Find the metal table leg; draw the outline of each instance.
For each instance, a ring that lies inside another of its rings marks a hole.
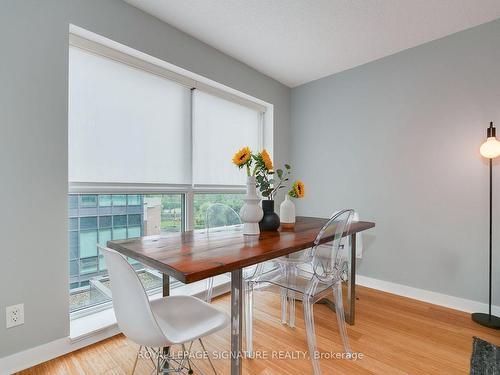
[[[163,297],[168,297],[170,294],[170,281],[169,283],[170,277],[166,274],[162,274],[162,293]],[[164,363],[163,370],[164,374],[169,372],[169,364],[166,360]],[[163,353],[164,357],[169,355],[170,347],[163,347]]]
[[[351,250],[350,269],[348,283],[347,310],[345,314],[346,322],[351,325],[355,325],[355,309],[356,293],[355,289],[356,285],[356,234],[351,234]]]
[[[243,303],[243,281],[242,268],[231,272],[231,375],[241,375],[242,373],[241,353],[242,347],[242,325]]]

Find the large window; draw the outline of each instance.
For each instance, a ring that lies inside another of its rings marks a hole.
[[[180,232],[184,225],[184,198],[183,194],[153,195],[125,194],[69,194],[69,232],[70,284],[70,311],[72,312],[96,305],[110,300],[109,284],[107,278],[107,269],[103,256],[99,251],[97,244],[106,245],[107,241],[114,239],[118,240],[148,235],[156,235],[169,232]],[[130,263],[139,271],[139,275],[147,290],[152,290],[161,286],[161,277],[153,270],[148,270],[136,260],[129,259]]]
[[[70,306],[72,312],[92,311],[86,308],[99,306],[110,301],[109,283],[106,265],[96,244],[106,245],[107,241],[149,235],[157,235],[205,228],[205,211],[212,203],[225,203],[238,212],[243,204],[245,175],[231,164],[232,155],[239,147],[248,146],[257,152],[264,144],[266,107],[250,100],[166,70],[162,67],[114,49],[71,35],[69,57],[69,242]],[[154,293],[161,290],[161,274],[129,258],[148,291]]]
[[[208,194],[195,194],[194,199],[194,229],[201,229],[205,228],[205,218],[208,207],[215,203],[221,203],[229,206],[233,209],[238,213],[242,206],[244,202],[243,200],[244,194],[225,194],[212,193]]]

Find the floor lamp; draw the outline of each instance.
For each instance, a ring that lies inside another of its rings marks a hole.
[[[490,178],[489,183],[489,248],[489,310],[488,314],[484,313],[472,313],[472,320],[477,323],[490,328],[500,329],[500,318],[492,315],[492,249],[492,191],[493,184],[492,179],[492,173],[493,159],[500,156],[500,142],[496,138],[496,129],[491,121],[490,126],[487,130],[487,139],[480,148],[480,152],[482,156],[489,159],[489,174]]]

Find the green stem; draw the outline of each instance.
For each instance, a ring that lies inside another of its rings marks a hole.
[[[258,165],[256,164],[253,170],[253,171],[252,175],[255,176],[256,174],[256,170],[257,172]]]

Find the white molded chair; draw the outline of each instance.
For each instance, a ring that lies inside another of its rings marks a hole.
[[[174,296],[166,297],[150,302],[143,286],[133,268],[121,254],[108,248],[99,246],[105,258],[111,283],[112,298],[117,322],[124,335],[136,343],[140,345],[132,373],[135,369],[139,355],[143,347],[147,350],[149,356],[153,355],[156,360],[155,365],[158,374],[167,363],[170,371],[180,373],[187,370],[192,374],[191,362],[187,356],[179,359],[163,355],[161,348],[168,347],[178,344],[182,346],[182,351],[185,352],[185,345],[198,339],[207,357],[210,361],[201,338],[222,329],[228,325],[230,321],[229,315],[194,297],[188,296]],[[216,373],[214,366],[210,360],[211,369]]]
[[[336,316],[341,338],[346,354],[351,352],[348,340],[342,297],[342,277],[344,262],[344,257],[341,244],[343,234],[348,232],[354,211],[347,209],[335,213],[322,228],[318,234],[311,249],[300,252],[289,258],[277,269],[259,274],[247,284],[245,308],[247,336],[247,347],[252,345],[252,303],[254,286],[264,284],[279,287],[283,296],[288,294],[288,298],[295,299],[296,294],[302,298],[308,345],[314,375],[320,375],[321,371],[318,359],[315,332],[313,310],[314,303],[323,298],[327,294],[333,291],[336,311]]]

